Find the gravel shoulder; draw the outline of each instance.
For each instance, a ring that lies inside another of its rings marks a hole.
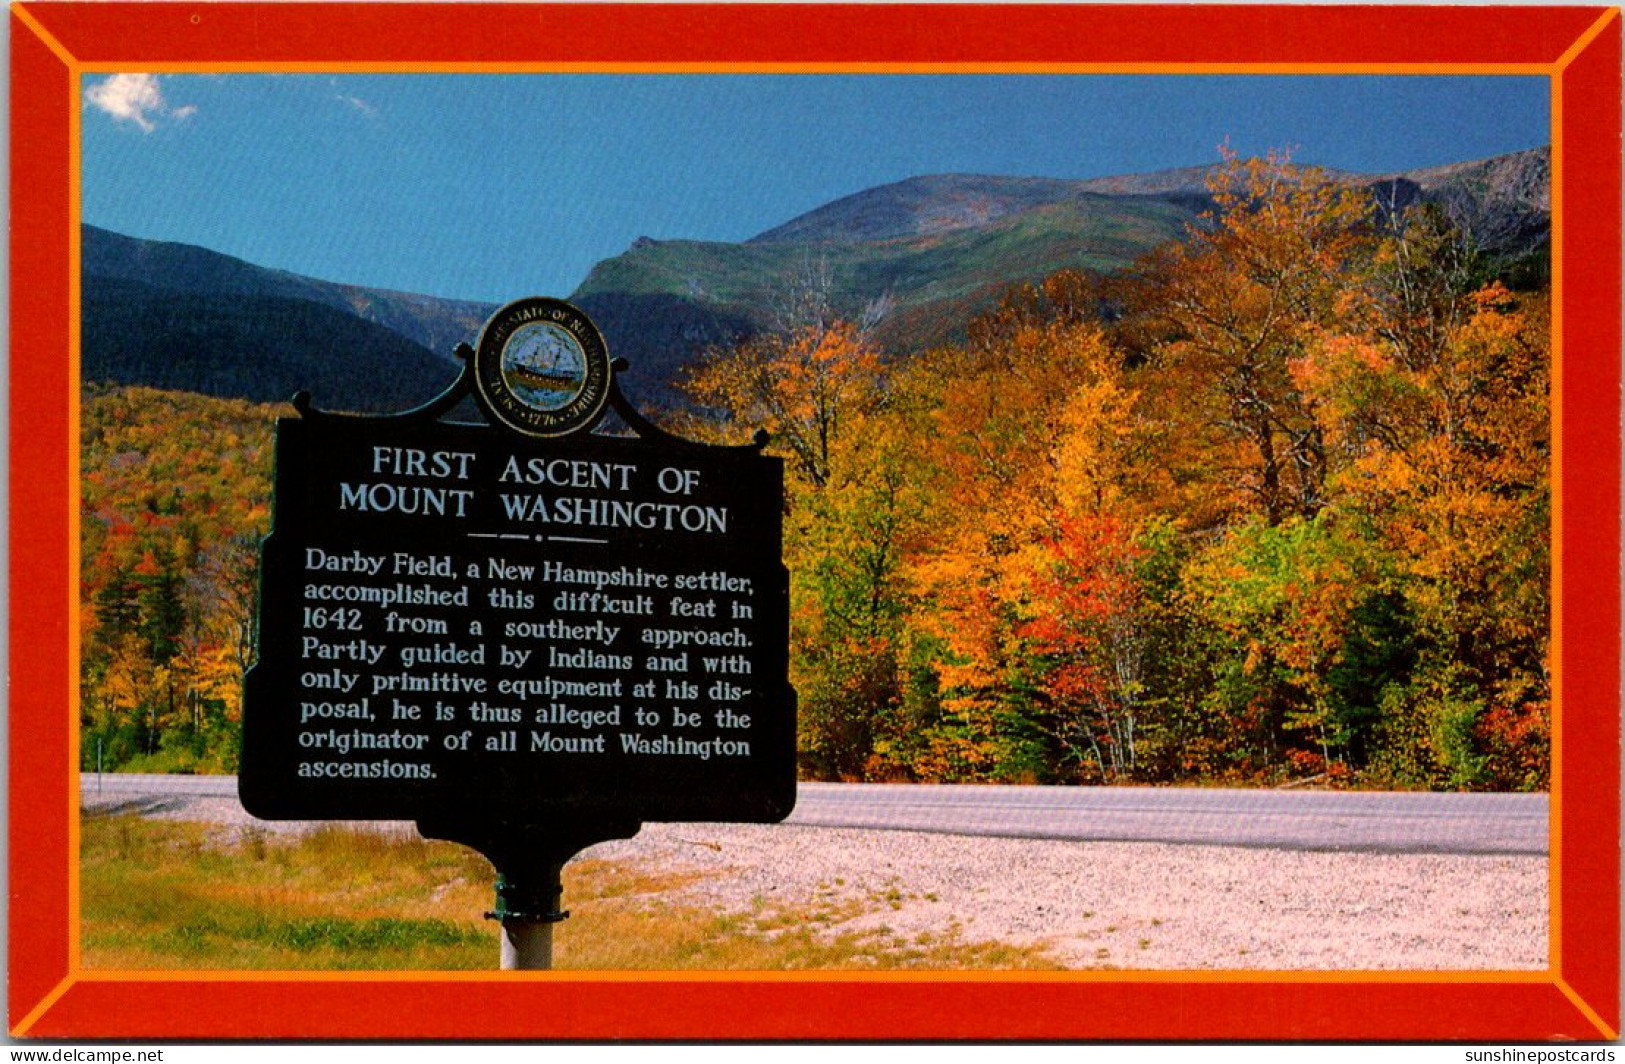
[[[689,824],[648,826],[634,839],[595,846],[583,855],[704,871],[687,891],[694,899],[724,910],[747,911],[755,899],[791,908],[834,897],[866,902],[870,909],[836,929],[886,928],[904,937],[958,926],[964,939],[1042,945],[1067,968],[1200,969],[1544,969],[1547,964],[1547,862],[1545,858],[1337,853],[1139,843],[1065,842],[979,838],[897,831]]]
[[[1152,843],[1070,842],[780,825],[648,824],[635,838],[594,845],[581,855],[658,871],[698,872],[668,900],[739,914],[778,909],[840,912],[830,932],[886,929],[899,936],[956,932],[963,940],[1038,945],[1066,968],[1294,970],[1543,970],[1548,964],[1548,862],[1545,857],[1325,852]],[[219,824],[228,838],[250,829],[291,833],[313,825],[255,821],[229,798],[181,797],[133,804],[104,801],[98,808]],[[380,830],[414,833],[410,824],[372,824]]]

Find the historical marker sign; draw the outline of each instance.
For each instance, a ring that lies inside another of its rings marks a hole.
[[[273,531],[262,549],[260,658],[247,677],[240,790],[247,810],[264,818],[414,819],[443,825],[482,819],[518,824],[661,820],[776,821],[794,805],[794,698],[787,681],[787,581],[781,560],[782,463],[751,448],[711,448],[671,440],[557,434],[592,423],[613,387],[601,341],[583,317],[551,316],[555,300],[511,304],[488,325],[468,373],[493,426],[448,425],[426,415],[373,419],[307,414],[278,422]]]

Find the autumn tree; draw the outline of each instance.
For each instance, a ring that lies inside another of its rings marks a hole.
[[[1332,461],[1317,404],[1297,387],[1290,369],[1315,337],[1338,323],[1346,294],[1357,282],[1369,254],[1372,202],[1368,192],[1337,185],[1315,170],[1296,167],[1284,156],[1245,160],[1229,154],[1207,179],[1214,210],[1180,242],[1157,249],[1117,287],[1127,317],[1118,331],[1150,366],[1145,389],[1168,426],[1169,455],[1200,492],[1183,503],[1193,511],[1206,504],[1213,522],[1239,512],[1259,513],[1272,525],[1293,516],[1312,517],[1326,505],[1326,481]]]
[[[871,772],[874,744],[887,730],[899,700],[898,638],[903,590],[898,573],[910,513],[904,451],[879,416],[886,392],[884,365],[871,336],[873,314],[854,322],[839,317],[833,305],[827,262],[809,259],[801,275],[770,299],[774,329],[707,354],[683,385],[689,396],[716,419],[709,433],[738,435],[734,427],[767,430],[770,450],[784,456],[789,466],[785,555],[791,578],[791,674],[800,697],[799,740],[803,771],[817,778],[861,779]]]
[[[231,771],[235,766],[242,672],[252,645],[252,613],[259,541],[268,522],[272,407],[136,388],[88,391],[82,405],[81,494],[81,721],[87,739],[100,739],[107,764],[140,763],[160,770]],[[93,759],[97,742],[85,741],[80,747]]]
[[[830,297],[833,283],[826,260],[808,260],[800,274],[771,297],[774,327],[733,345],[708,351],[681,384],[689,398],[726,424],[768,431],[774,448],[789,457],[792,471],[815,487],[826,485],[833,473],[834,452],[843,433],[880,401],[884,376],[881,358],[871,332],[884,308],[876,305],[857,323],[839,315]]]
[[[1325,343],[1304,362],[1299,377],[1318,397],[1356,456],[1338,480],[1349,513],[1358,514],[1403,578],[1399,588],[1420,640],[1416,690],[1389,715],[1415,714],[1412,736],[1426,745],[1427,757],[1410,759],[1410,770],[1430,780],[1458,785],[1541,786],[1541,772],[1507,765],[1522,758],[1502,740],[1511,731],[1536,748],[1545,742],[1549,695],[1546,658],[1549,633],[1549,322],[1542,296],[1519,296],[1496,283],[1467,293],[1438,288],[1424,313],[1407,313],[1398,324],[1388,320],[1396,308],[1385,301],[1373,310],[1377,323],[1368,333]]]
[[[922,453],[921,473],[935,518],[909,568],[924,607],[915,621],[938,648],[934,663],[940,711],[923,731],[934,740],[915,759],[930,778],[1076,779],[1082,774],[1116,776],[1133,768],[1140,643],[1135,626],[1131,569],[1134,527],[1128,487],[1138,432],[1137,397],[1125,380],[1121,359],[1092,317],[1041,312],[1048,292],[1018,292],[978,323],[965,347],[933,353],[913,367],[902,390]]]
[[[870,416],[836,442],[831,477],[818,489],[805,485],[794,493],[787,528],[786,560],[791,572],[792,622],[792,677],[801,699],[799,723],[802,764],[809,775],[833,780],[890,777],[895,771],[878,752],[893,748],[908,726],[902,717],[903,660],[908,651],[903,623],[912,601],[902,575],[904,559],[921,522],[921,500],[912,480],[909,443],[887,418]]]
[[[1052,532],[1036,544],[1030,617],[1020,630],[1037,660],[1034,687],[1045,711],[1037,718],[1055,739],[1063,764],[1081,776],[1111,783],[1136,777],[1143,738],[1144,659],[1146,647],[1137,566],[1140,554],[1122,521],[1099,515],[1059,517]]]

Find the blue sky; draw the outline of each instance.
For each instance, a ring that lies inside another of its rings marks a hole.
[[[1299,161],[1365,172],[1397,170],[1490,156],[1549,143],[1549,85],[1543,77],[982,75],[123,75],[83,79],[83,221],[130,235],[197,244],[256,262],[330,280],[495,302],[531,295],[568,296],[595,262],[623,251],[637,237],[740,241],[840,196],[914,175],[951,172],[1060,177],[1104,176],[1212,162],[1224,141],[1245,155],[1289,147]]]

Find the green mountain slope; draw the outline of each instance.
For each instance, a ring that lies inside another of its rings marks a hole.
[[[971,316],[995,302],[1011,285],[1038,280],[1064,268],[1111,273],[1161,243],[1178,238],[1211,206],[1204,183],[1213,167],[1192,167],[1153,173],[1073,181],[952,174],[912,178],[836,200],[738,244],[640,238],[625,253],[598,263],[571,297],[593,315],[615,352],[628,358],[650,382],[643,397],[669,402],[671,381],[703,348],[770,327],[783,294],[811,273],[827,278],[830,303],[842,314],[855,318],[882,300],[890,307],[876,334],[894,352],[917,350],[955,337]],[[1468,228],[1491,255],[1506,263],[1539,262],[1549,233],[1550,149],[1542,149],[1403,173],[1372,175],[1327,171],[1333,181],[1371,188],[1379,200],[1399,209],[1424,198],[1440,204]]]
[[[1195,206],[1172,199],[1083,195],[1003,214],[990,223],[878,240],[798,242],[759,239],[742,244],[641,240],[624,254],[598,264],[570,298],[589,312],[605,332],[612,350],[665,381],[670,369],[691,359],[698,348],[770,326],[777,301],[809,271],[828,274],[832,301],[839,312],[855,318],[880,299],[893,305],[879,332],[883,343],[900,350],[916,349],[947,338],[964,325],[964,319],[1014,283],[1035,281],[1065,267],[1107,272],[1121,268],[1157,244],[1177,238],[1196,217]],[[650,330],[650,307],[657,304],[667,313],[684,314],[697,325],[674,337],[671,330]],[[697,346],[671,349],[673,338]]]
[[[288,400],[297,390],[310,389],[318,406],[330,409],[392,411],[408,409],[434,397],[455,378],[455,366],[395,332],[324,304],[284,296],[177,291],[128,280],[91,276],[83,280],[81,370],[84,382],[145,386],[263,402]]]
[[[988,225],[1007,215],[1065,201],[1080,192],[1077,181],[1059,179],[949,174],[915,177],[843,197],[752,238],[748,243],[846,243],[931,235]]]
[[[257,265],[201,247],[176,243],[140,240],[84,224],[82,228],[82,275],[131,281],[161,289],[217,296],[249,295],[307,300],[388,329],[448,360],[457,343],[474,339],[495,305],[334,283]]]
[[[827,267],[838,307],[853,313],[888,292],[901,307],[953,298],[996,284],[1044,276],[1066,266],[1106,270],[1118,268],[1157,244],[1178,237],[1196,214],[1190,207],[1158,198],[1121,198],[1087,195],[1010,215],[985,226],[876,241],[803,243],[751,242],[743,244],[641,240],[622,255],[598,263],[571,297],[583,301],[608,293],[669,296],[729,308],[755,320],[766,314],[775,296],[811,264]]]

